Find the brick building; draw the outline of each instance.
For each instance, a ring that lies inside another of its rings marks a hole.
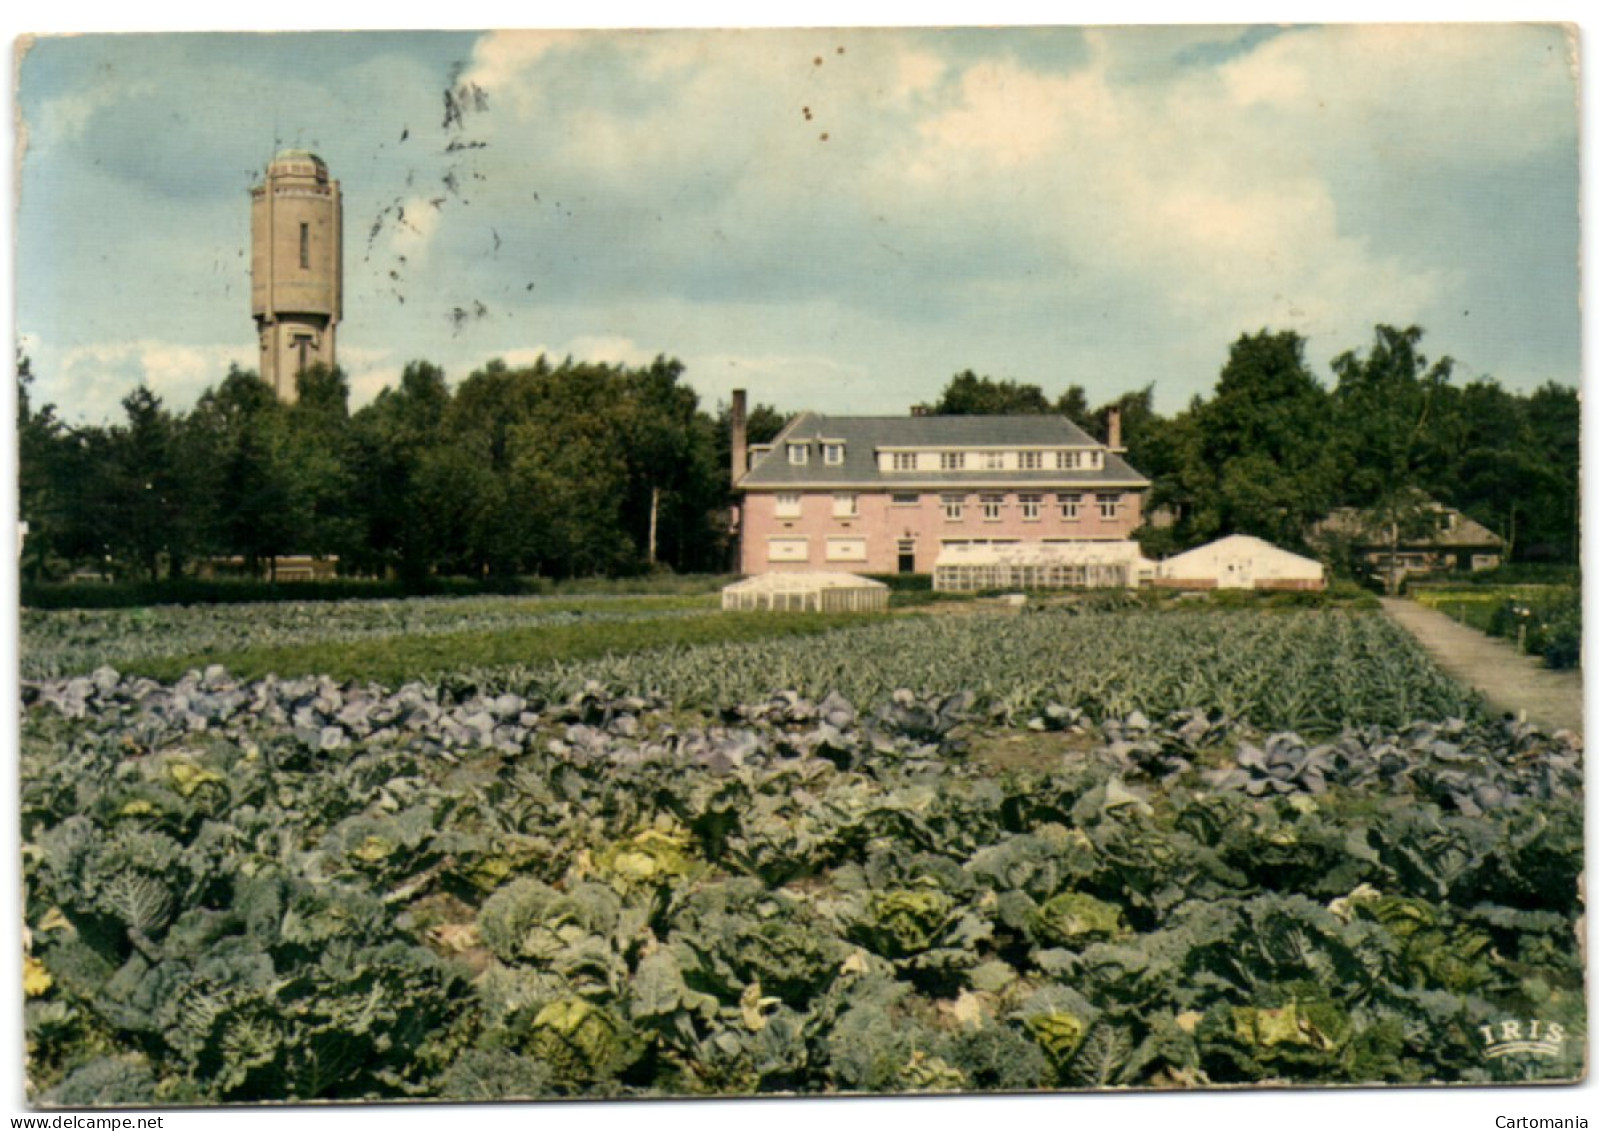
[[[1055,415],[860,417],[802,413],[769,444],[746,446],[744,432],[744,394],[733,394],[733,476],[741,497],[739,571],[748,574],[832,570],[862,573],[933,573],[941,553],[955,547],[1124,542],[1141,521],[1143,495],[1150,483],[1121,459],[1119,420],[1113,417],[1107,442],[1097,441],[1065,417]]]

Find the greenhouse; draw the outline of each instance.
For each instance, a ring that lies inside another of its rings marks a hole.
[[[778,572],[758,575],[725,587],[722,591],[722,609],[727,610],[752,611],[757,610],[834,612],[881,612],[888,608],[888,587],[884,584],[855,574],[823,572],[797,573]]]
[[[942,591],[978,591],[998,589],[1032,589],[1134,587],[1152,579],[1156,565],[1143,557],[1139,545],[1133,541],[947,544],[935,562],[934,589]]]

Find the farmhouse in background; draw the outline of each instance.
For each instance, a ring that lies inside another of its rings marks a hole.
[[[1289,552],[1258,538],[1245,535],[1230,535],[1174,556],[1160,563],[1154,583],[1158,587],[1196,589],[1318,590],[1326,587],[1322,563]]]
[[[1459,511],[1420,495],[1403,520],[1386,522],[1371,512],[1338,507],[1307,536],[1313,547],[1327,547],[1339,542],[1348,545],[1353,557],[1377,575],[1399,584],[1406,576],[1444,572],[1468,572],[1495,568],[1502,563],[1506,545],[1503,538]]]
[[[1142,497],[1150,482],[1121,459],[1120,418],[1112,414],[1107,442],[1098,442],[1062,415],[857,417],[800,413],[770,444],[746,445],[744,392],[733,399],[733,481],[743,500],[739,517],[740,571],[750,575],[774,572],[934,573],[947,554],[966,556],[1001,549],[1010,557],[1027,547],[1058,564],[1055,584],[1137,584],[1137,547],[1128,537],[1141,521]],[[1083,546],[1097,562],[1120,561],[1119,568],[1088,572]]]

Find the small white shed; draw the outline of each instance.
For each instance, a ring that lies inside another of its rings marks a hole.
[[[883,583],[853,574],[833,572],[776,572],[757,575],[724,587],[722,593],[722,610],[756,611],[873,612],[886,611],[888,603],[888,587]]]
[[[1291,553],[1261,539],[1244,535],[1232,535],[1195,548],[1161,562],[1155,584],[1162,587],[1202,589],[1244,589],[1319,590],[1325,587],[1324,569],[1320,562]]]

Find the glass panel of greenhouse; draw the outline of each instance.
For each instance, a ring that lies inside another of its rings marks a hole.
[[[1142,556],[1139,546],[1130,540],[1097,542],[984,544],[953,544],[944,546],[935,564],[934,589],[942,591],[1029,590],[1067,588],[1135,587],[1154,576],[1155,564]]]
[[[722,609],[749,611],[879,612],[887,610],[889,588],[884,584],[855,574],[827,572],[789,573],[776,572],[758,575],[727,586],[722,590]]]

